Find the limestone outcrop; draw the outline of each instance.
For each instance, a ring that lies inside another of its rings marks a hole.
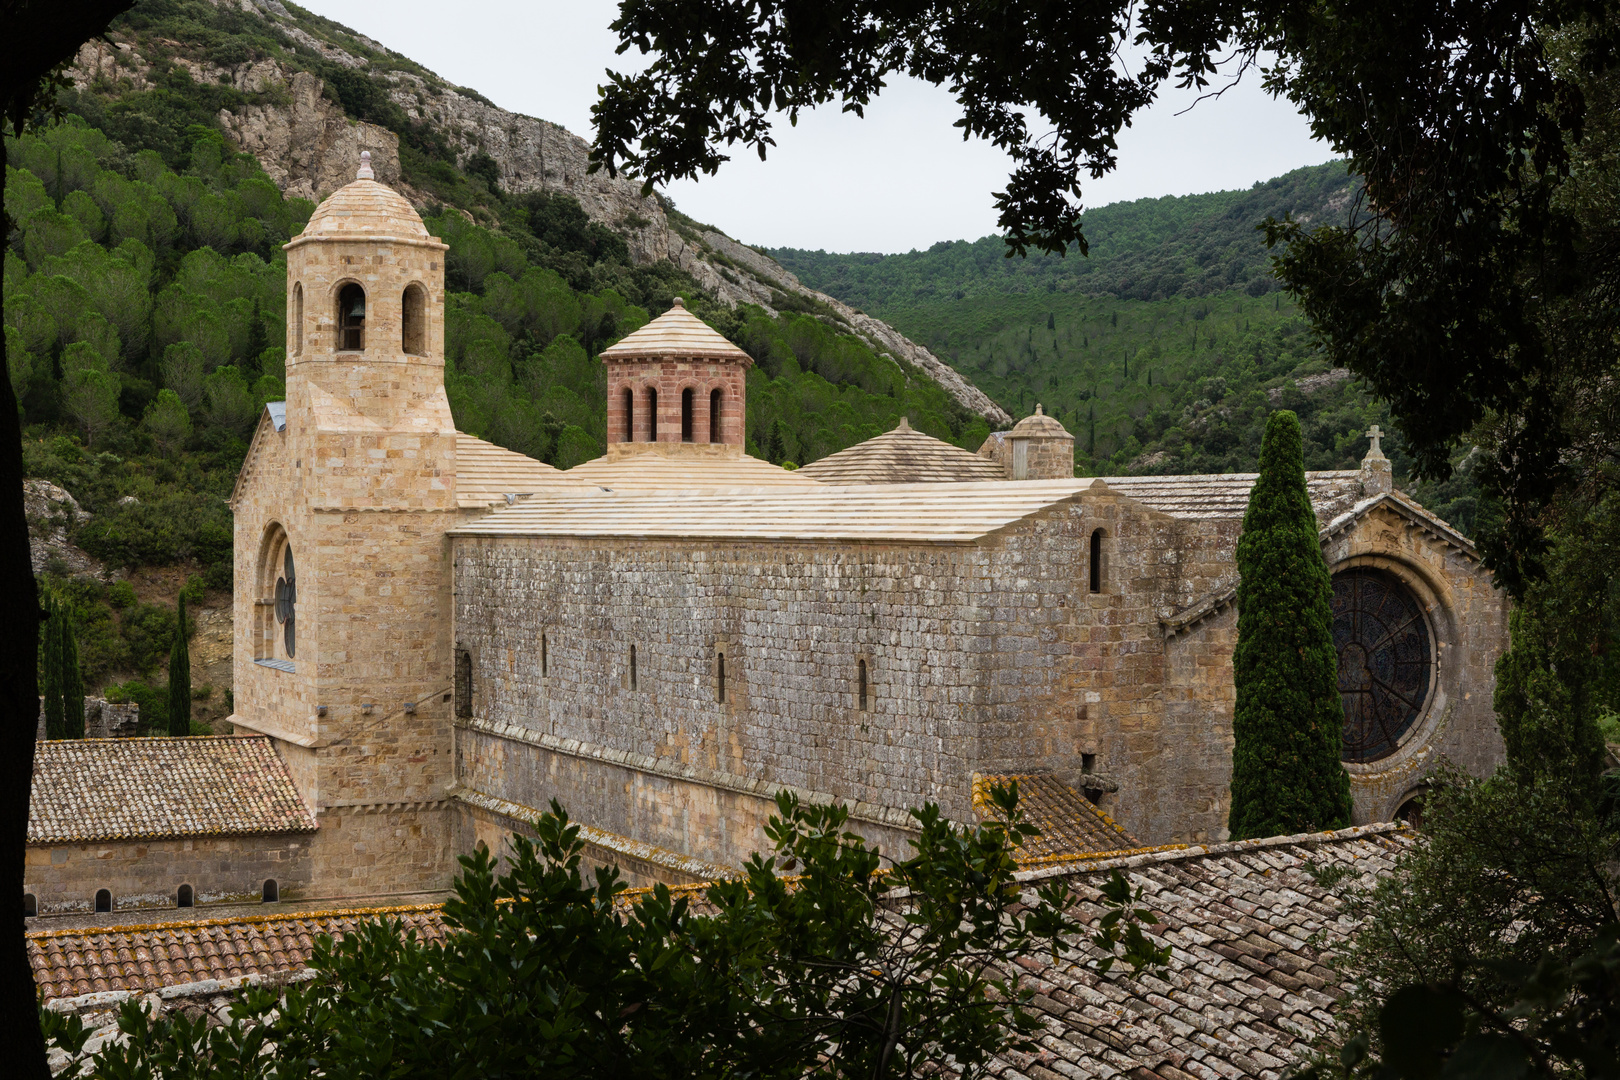
[[[672,262],[728,305],[754,303],[774,313],[782,295],[811,300],[829,325],[864,338],[876,350],[918,370],[943,386],[962,406],[996,424],[1009,425],[1013,418],[942,360],[889,325],[807,287],[776,261],[715,231],[692,227],[688,220],[668,214],[658,197],[643,195],[638,180],[589,170],[589,143],[555,123],[503,110],[473,94],[409,71],[390,70],[385,84],[390,97],[411,121],[429,124],[454,146],[460,163],[484,153],[496,163],[501,187],[510,192],[546,191],[575,197],[589,217],[623,236],[636,263]],[[318,201],[350,180],[361,150],[370,151],[375,177],[423,206],[428,201],[401,178],[398,135],[384,127],[352,119],[325,92],[320,76],[269,56],[228,68],[189,56],[180,42],[157,43],[199,82],[226,83],[251,96],[251,103],[219,114],[220,125],[240,148],[255,155],[284,193]],[[147,87],[152,64],[127,41],[97,40],[82,47],[71,74],[76,85]],[[310,32],[277,0],[214,0],[262,15],[279,34],[341,66],[361,71],[372,62]],[[365,48],[386,54],[386,48],[368,39],[357,38]]]

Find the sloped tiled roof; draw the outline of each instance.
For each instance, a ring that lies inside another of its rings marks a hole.
[[[895,429],[804,466],[799,472],[823,483],[841,485],[995,481],[1007,479],[999,464],[911,428],[905,417]]]
[[[456,493],[458,506],[465,508],[502,504],[507,494],[530,494],[540,486],[561,482],[564,474],[555,467],[458,431],[456,438]]]
[[[669,452],[649,450],[643,453],[593,459],[558,474],[564,481],[607,488],[617,492],[727,490],[731,489],[778,488],[813,489],[819,486],[811,478],[744,454],[716,454]]]
[[[426,941],[442,940],[445,931],[437,904],[403,907],[375,907],[91,929],[34,932],[28,935],[28,953],[37,986],[45,999],[111,991],[149,991],[171,985],[291,971],[304,967],[321,933],[338,938],[363,922],[386,916],[397,918]]]
[[[1249,493],[1258,476],[1255,472],[1199,475],[1103,477],[1104,482],[1115,491],[1171,516],[1192,519],[1241,518],[1247,509]],[[1362,496],[1359,470],[1306,472],[1307,487],[1319,521],[1326,523],[1354,505]]]
[[[222,737],[98,739],[43,741],[36,746],[27,841],[32,844],[309,832],[317,826],[269,737]]]
[[[1339,904],[1343,890],[1388,872],[1416,837],[1402,825],[1389,823],[1340,830],[1135,855],[1022,872],[1018,877],[1028,888],[1053,879],[1070,883],[1081,920],[1093,922],[1103,914],[1100,887],[1117,868],[1142,895],[1141,905],[1159,917],[1149,935],[1172,950],[1167,970],[1134,976],[1118,968],[1101,978],[1087,965],[1098,955],[1089,942],[1077,942],[1055,961],[1044,951],[1022,957],[1017,974],[1036,992],[1031,1005],[1041,1023],[1035,1054],[1004,1054],[990,1063],[989,1073],[1004,1080],[1129,1077],[1133,1080],[1233,1080],[1242,1076],[1276,1080],[1297,1063],[1312,1039],[1331,1023],[1339,975],[1327,963],[1358,926]],[[359,920],[393,914],[427,940],[440,940],[445,931],[436,907],[367,909],[143,927],[30,933],[26,942],[37,985],[47,999],[114,990],[147,991],[177,984],[293,971],[303,965],[317,934],[351,931]],[[1342,883],[1326,888],[1316,882],[1321,872],[1348,873]]]
[[[748,354],[685,309],[683,300],[677,296],[671,309],[601,352],[601,360],[608,361],[668,356],[732,360],[752,364]]]
[[[1079,792],[1052,773],[1031,774],[974,775],[972,800],[975,810],[983,817],[995,813],[989,801],[989,789],[993,784],[1017,781],[1020,806],[1027,821],[1041,829],[1041,835],[1033,838],[1016,852],[1019,866],[1029,868],[1101,854],[1146,851],[1143,845]]]

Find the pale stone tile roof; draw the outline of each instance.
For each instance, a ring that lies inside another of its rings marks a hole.
[[[438,904],[403,907],[373,907],[115,927],[32,932],[28,935],[27,948],[37,987],[45,999],[121,991],[151,992],[166,986],[291,971],[304,967],[320,934],[340,937],[364,922],[385,916],[396,918],[425,941],[442,941],[445,930]]]
[[[1037,403],[1033,414],[1022,419],[1007,433],[1008,437],[1070,437],[1070,434],[1057,419],[1044,414],[1043,406]]]
[[[671,453],[649,450],[644,453],[594,459],[557,474],[564,481],[612,489],[617,492],[725,490],[762,488],[815,489],[820,486],[811,478],[750,456],[736,453]]]
[[[335,192],[318,206],[301,233],[291,241],[289,246],[313,239],[346,239],[352,237],[390,237],[426,241],[431,239],[419,215],[405,198],[387,186],[370,179],[358,179]]]
[[[465,508],[503,504],[509,494],[523,495],[532,493],[542,486],[560,482],[565,473],[550,465],[458,431],[456,441],[456,491],[458,506]]]
[[[972,541],[1073,497],[1084,483],[1066,480],[959,484],[864,485],[818,485],[715,492],[659,490],[620,492],[599,488],[550,488],[450,532],[466,536],[616,536],[657,538]]]
[[[904,416],[895,429],[823,458],[800,469],[800,473],[826,484],[881,484],[994,481],[1007,479],[999,464],[911,428]]]
[[[748,364],[753,363],[748,354],[685,309],[683,300],[677,297],[671,309],[601,352],[601,359],[605,361],[652,357],[695,358],[736,360]]]
[[[1158,476],[1123,476],[1102,478],[1109,488],[1157,510],[1179,518],[1202,519],[1242,517],[1247,508],[1249,493],[1258,477],[1257,473]],[[1326,522],[1347,510],[1361,498],[1360,472],[1352,470],[1306,472],[1307,487],[1319,520]]]
[[[993,784],[1017,781],[1020,807],[1027,821],[1041,829],[1041,836],[1032,838],[1017,850],[1018,865],[1028,868],[1106,854],[1114,855],[1148,850],[1077,790],[1050,773],[992,775],[975,774],[973,778],[973,807],[982,818],[996,813],[989,799],[989,789]]]
[[[317,826],[269,737],[221,737],[92,739],[47,741],[37,743],[29,812],[28,843],[37,845],[102,841],[311,832]]]
[[[1087,964],[1099,955],[1087,941],[1076,941],[1055,960],[1044,951],[1022,957],[1016,973],[1036,993],[1031,1003],[1041,1026],[1034,1055],[1006,1053],[989,1062],[988,1073],[1003,1080],[1128,1077],[1138,1080],[1234,1080],[1241,1077],[1277,1078],[1298,1062],[1311,1040],[1331,1024],[1341,976],[1328,963],[1359,927],[1341,904],[1347,890],[1384,876],[1417,838],[1400,824],[1385,823],[1342,830],[1138,854],[1020,872],[1025,888],[1056,880],[1070,884],[1081,920],[1094,923],[1102,914],[1100,887],[1116,869],[1142,894],[1141,906],[1157,915],[1149,936],[1172,949],[1167,971],[1132,976],[1119,968],[1101,978]],[[172,988],[166,1008],[188,1007],[194,997],[219,993],[222,979],[260,976],[285,977],[303,967],[317,935],[350,933],[365,918],[394,917],[430,943],[447,932],[437,906],[361,909],[106,929],[29,933],[26,943],[37,986],[48,1000],[100,992],[83,1009],[116,1008],[115,997]],[[1317,884],[1323,870],[1345,876],[1330,888]],[[680,891],[702,900],[689,885]]]

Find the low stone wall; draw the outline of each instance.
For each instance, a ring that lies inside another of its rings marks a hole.
[[[33,896],[39,915],[93,913],[98,890],[109,890],[113,911],[176,907],[179,886],[191,885],[196,905],[261,900],[266,881],[275,880],[279,899],[297,899],[306,894],[312,875],[312,838],[309,834],[243,836],[30,845],[26,851],[24,896]]]

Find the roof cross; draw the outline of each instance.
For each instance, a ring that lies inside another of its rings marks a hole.
[[[1365,434],[1370,439],[1370,445],[1367,457],[1376,459],[1384,457],[1380,445],[1380,439],[1384,434],[1377,424],[1373,424]]]

